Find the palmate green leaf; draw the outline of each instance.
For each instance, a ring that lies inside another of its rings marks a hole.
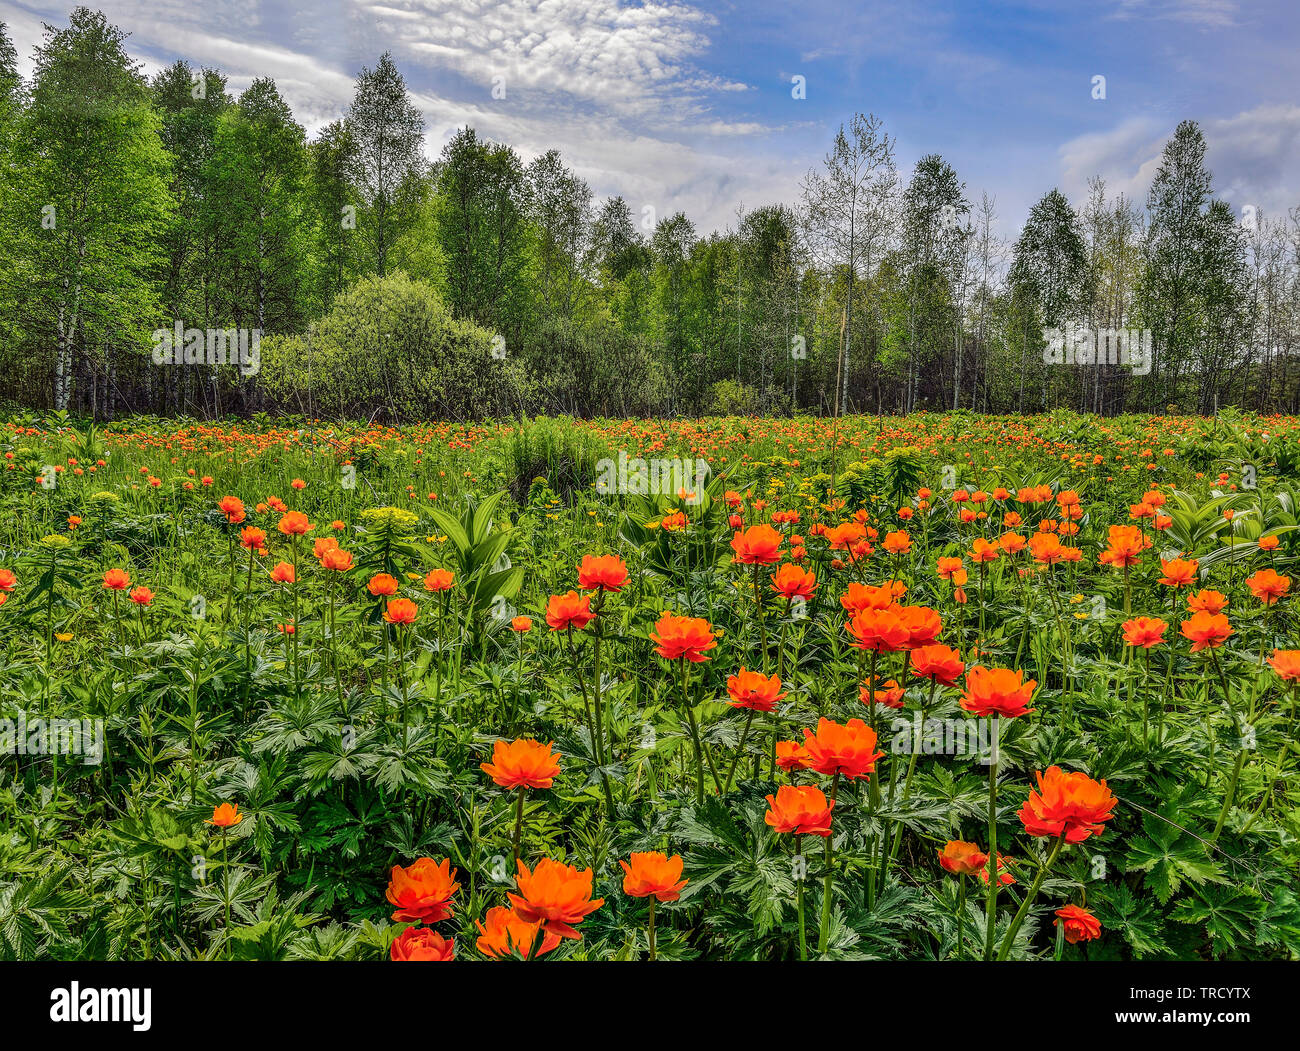
[[[1262,911],[1263,899],[1256,893],[1246,888],[1211,886],[1178,903],[1170,915],[1176,921],[1189,924],[1204,924],[1214,952],[1218,955],[1223,955],[1250,941],[1250,933],[1254,928]]]
[[[1163,935],[1166,919],[1149,899],[1134,894],[1126,883],[1107,883],[1090,896],[1089,900],[1104,929],[1117,931],[1132,948],[1136,957],[1163,956],[1169,954],[1169,947]]]
[[[1279,948],[1288,952],[1293,959],[1300,957],[1300,896],[1294,886],[1277,886],[1265,894],[1266,904],[1256,931],[1256,943],[1262,946]]]
[[[1161,904],[1168,904],[1185,880],[1198,886],[1225,882],[1220,866],[1207,856],[1204,844],[1155,815],[1146,814],[1142,822],[1144,834],[1131,837],[1125,861],[1127,871],[1145,872],[1144,885],[1154,893]]]

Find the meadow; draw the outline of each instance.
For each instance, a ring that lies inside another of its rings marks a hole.
[[[569,420],[394,427],[289,419],[205,423],[137,417],[98,427],[58,414],[10,419],[0,440],[0,959],[813,960],[1295,959],[1300,954],[1297,587],[1298,418],[1050,415]],[[670,492],[660,483],[684,462],[708,464]]]

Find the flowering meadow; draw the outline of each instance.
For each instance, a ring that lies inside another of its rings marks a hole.
[[[0,436],[0,959],[499,961],[1293,959],[1300,955],[1298,716],[1300,677],[1296,417],[1084,417],[1062,412],[1034,417],[914,414],[905,418],[521,421],[394,428],[302,420],[199,424],[139,417],[96,429],[62,417],[13,419]],[[627,465],[613,491],[597,482],[613,461]]]

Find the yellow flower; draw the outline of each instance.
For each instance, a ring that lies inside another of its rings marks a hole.
[[[74,633],[55,633],[55,639],[61,642],[66,642],[71,641],[74,637]]]

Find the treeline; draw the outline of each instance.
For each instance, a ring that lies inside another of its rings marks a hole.
[[[1110,194],[1099,178],[1080,208],[1054,189],[1036,203],[1015,240],[1001,241],[995,197],[973,194],[939,154],[900,173],[892,139],[876,116],[855,115],[803,182],[799,199],[743,212],[730,230],[701,234],[686,215],[616,198],[600,201],[554,150],[526,164],[512,149],[461,129],[431,163],[424,154],[424,123],[389,55],[360,72],[348,111],[310,140],[270,78],[257,79],[236,99],[219,71],[178,62],[147,80],[127,53],[124,36],[99,13],[78,7],[66,28],[48,28],[29,84],[18,75],[15,50],[0,24],[0,402],[110,417],[127,412],[200,415],[273,411],[399,419],[536,412],[619,415],[719,412],[899,412],[943,408],[1034,412],[1062,405],[1086,411],[1210,411],[1227,403],[1283,412],[1300,410],[1300,208],[1277,218],[1216,199],[1198,126],[1184,121],[1168,143],[1145,203]],[[1153,366],[1050,364],[1046,329],[1150,329]],[[158,364],[157,330],[201,333],[188,362]],[[237,363],[212,346],[239,331],[261,333],[258,361]]]

